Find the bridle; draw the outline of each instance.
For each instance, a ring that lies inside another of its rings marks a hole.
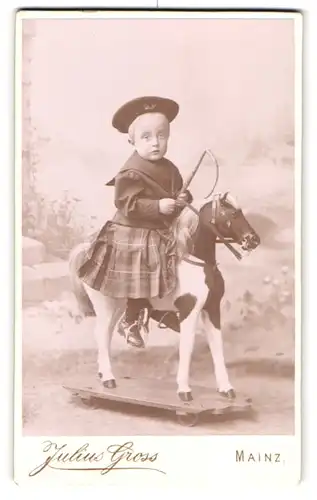
[[[211,202],[211,210],[212,214],[211,219],[207,222],[200,222],[207,228],[212,231],[216,238],[216,243],[221,243],[225,245],[233,254],[238,260],[242,260],[242,255],[230,244],[234,242],[234,240],[230,238],[224,238],[218,230],[216,226],[216,222],[218,214],[220,209],[221,201],[221,195],[217,195]],[[198,210],[194,208],[191,204],[184,202],[187,207],[192,211],[200,218],[200,214]],[[192,261],[187,258],[182,258],[187,262],[192,264],[201,266],[205,265]],[[239,211],[240,210],[235,210],[237,211],[232,213],[231,218],[234,218]]]
[[[220,205],[221,201],[221,195],[217,195],[214,200],[211,201],[212,219],[205,226],[209,228],[213,232],[216,237],[216,243],[221,243],[225,245],[233,254],[238,260],[242,259],[241,254],[230,244],[235,241],[230,238],[224,238],[218,230],[216,226],[216,219],[219,212]],[[206,154],[211,158],[214,163],[216,167],[216,177],[212,188],[208,195],[204,199],[208,199],[212,194],[218,182],[219,176],[219,165],[217,160],[213,154],[210,149],[206,149],[202,154],[196,166],[190,175],[184,183],[182,188],[178,195],[184,193],[187,189],[192,180],[196,174]],[[199,211],[194,208],[191,204],[184,201],[185,206],[186,206],[191,210],[199,217],[200,217]],[[237,213],[232,213],[232,219],[236,214]],[[198,265],[196,262],[194,265]],[[187,258],[187,263],[189,260]],[[192,261],[189,262],[194,263]]]
[[[222,243],[229,249],[238,260],[242,259],[241,255],[231,244],[234,240],[224,238],[218,230],[215,223],[217,215],[219,212],[219,208],[221,200],[220,195],[217,195],[214,200],[211,200],[212,206],[213,216],[211,220],[204,224],[206,228],[212,231],[216,237],[216,243]],[[216,159],[210,150],[206,149],[199,160],[198,164],[184,184],[177,196],[178,196],[186,191],[193,178],[197,172],[200,165],[205,155],[208,154],[212,158],[215,163],[217,173],[215,182],[211,191],[205,198],[206,199],[212,195],[218,180],[219,174],[219,166]],[[164,197],[170,198],[170,194],[152,178],[143,172],[143,177],[145,177],[149,185],[152,186],[161,193],[163,198]],[[183,200],[182,199],[183,204],[200,218],[200,214],[198,210],[194,208],[191,204]]]

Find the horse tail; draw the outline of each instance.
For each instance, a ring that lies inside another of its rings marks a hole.
[[[78,245],[70,252],[69,261],[69,267],[71,288],[74,294],[81,312],[85,316],[95,316],[95,312],[91,301],[85,289],[81,280],[78,275],[78,271],[84,261],[85,256],[90,244],[86,242]]]

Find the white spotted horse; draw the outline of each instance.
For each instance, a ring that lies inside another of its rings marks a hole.
[[[197,327],[205,333],[213,360],[217,389],[223,396],[231,399],[235,397],[235,392],[228,375],[223,352],[223,344],[221,328],[221,301],[224,294],[224,280],[216,262],[216,243],[224,243],[240,260],[242,252],[250,252],[260,244],[260,238],[245,218],[242,210],[232,196],[227,193],[215,195],[202,202],[194,202],[186,207],[175,221],[172,229],[176,243],[178,263],[177,267],[178,281],[176,290],[170,295],[163,298],[149,299],[148,316],[166,327],[179,331],[179,360],[177,374],[177,394],[182,401],[193,400],[189,380],[190,366]],[[116,389],[116,381],[112,369],[110,355],[111,339],[126,306],[126,300],[106,296],[84,284],[78,276],[78,270],[83,262],[90,243],[83,243],[74,248],[70,256],[70,273],[73,290],[81,310],[86,315],[96,315],[95,336],[98,352],[98,373],[104,387]],[[236,243],[240,251],[233,247],[230,243]],[[144,324],[143,333],[149,331]]]

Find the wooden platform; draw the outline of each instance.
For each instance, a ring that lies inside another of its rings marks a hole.
[[[98,399],[118,402],[138,406],[151,407],[174,411],[178,415],[198,416],[203,413],[208,413],[216,415],[229,413],[244,412],[251,408],[251,400],[241,394],[231,401],[218,393],[213,389],[201,386],[192,386],[193,401],[187,402],[182,402],[179,398],[176,392],[176,385],[167,381],[152,379],[136,379],[124,378],[122,379],[117,379],[117,387],[113,389],[107,389],[102,386],[101,382],[97,382],[89,386],[77,387],[63,386],[74,395],[86,399]],[[188,423],[187,425],[195,425]]]

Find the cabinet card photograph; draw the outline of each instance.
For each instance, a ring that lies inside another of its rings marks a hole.
[[[209,488],[226,480],[239,484],[296,484],[300,479],[301,360],[300,273],[302,77],[302,15],[290,12],[250,12],[135,10],[29,10],[16,13],[15,96],[16,260],[15,385],[15,480],[20,484],[99,484],[107,486],[197,486]]]

